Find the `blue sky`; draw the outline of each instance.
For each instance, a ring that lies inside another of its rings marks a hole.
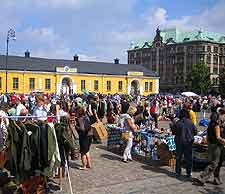
[[[0,54],[5,54],[6,40],[6,34],[8,29],[12,27],[16,30],[17,38],[17,42],[10,42],[10,54],[17,55],[23,55],[26,49],[30,50],[32,56],[40,57],[59,58],[71,59],[74,54],[79,54],[81,60],[88,60],[111,61],[116,57],[120,58],[123,63],[127,63],[127,56],[126,52],[130,45],[131,41],[146,40],[150,40],[153,38],[155,31],[158,25],[162,29],[174,27],[184,31],[188,31],[201,29],[209,31],[213,31],[225,34],[225,0],[126,0],[19,0],[0,0],[1,5],[0,18]]]

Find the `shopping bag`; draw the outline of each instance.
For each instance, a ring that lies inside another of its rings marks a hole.
[[[129,139],[129,132],[123,132],[121,135],[121,140],[125,142],[127,142]]]
[[[105,127],[102,122],[97,122],[91,125],[91,126],[93,133],[94,137],[99,140],[103,140],[107,139],[108,135],[107,131]]]

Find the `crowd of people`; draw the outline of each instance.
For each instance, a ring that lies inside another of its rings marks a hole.
[[[222,130],[225,128],[225,102],[220,96],[216,97],[211,96],[195,97],[190,97],[167,95],[151,95],[146,97],[142,96],[118,95],[120,94],[107,95],[91,93],[87,93],[79,95],[75,94],[72,95],[38,94],[31,93],[30,95],[0,94],[0,120],[1,124],[0,131],[0,161],[3,157],[3,151],[7,149],[6,145],[7,135],[8,118],[13,119],[25,119],[19,116],[32,116],[32,120],[42,120],[53,119],[56,127],[64,118],[73,123],[73,127],[77,134],[77,139],[79,139],[79,148],[81,156],[82,165],[81,170],[85,170],[92,167],[91,157],[89,152],[92,141],[99,141],[93,137],[92,124],[100,122],[111,124],[120,122],[123,117],[121,125],[128,133],[122,161],[126,163],[132,160],[131,152],[133,141],[133,133],[144,125],[150,125],[155,129],[159,129],[159,120],[171,120],[171,130],[175,136],[176,148],[176,175],[181,176],[181,163],[183,154],[187,164],[186,172],[188,177],[192,177],[192,145],[194,141],[194,136],[197,132],[197,122],[196,113],[200,112],[201,118],[205,118],[207,114],[211,113],[210,121],[208,129],[209,165],[201,174],[199,178],[199,183],[204,184],[209,178],[211,174],[214,174],[214,180],[215,184],[221,184],[219,172],[223,162],[225,138]],[[71,153],[71,159],[74,155],[73,150],[69,150],[67,156]]]

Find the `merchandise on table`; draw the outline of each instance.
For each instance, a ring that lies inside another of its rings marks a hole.
[[[207,160],[208,158],[208,146],[206,145],[197,144],[193,144],[193,158],[195,158],[199,160]]]
[[[198,169],[204,169],[208,164],[208,146],[203,144],[194,144],[193,147],[193,168]]]
[[[113,146],[120,145],[122,144],[121,137],[123,130],[123,128],[116,127],[116,125],[107,125],[106,128],[108,133],[107,146],[109,148]]]
[[[197,132],[199,133],[195,136],[194,137],[194,143],[196,144],[200,144],[207,145],[207,130],[203,131]]]
[[[171,163],[171,158],[172,160],[173,156],[172,152],[176,150],[176,145],[174,140],[174,136],[171,136],[168,132],[168,130],[163,130],[164,133],[160,133],[161,131],[150,130],[152,129],[150,128],[142,128],[144,129],[138,131],[134,133],[133,146],[132,150],[133,154],[141,155],[145,155],[145,157],[148,152],[150,155],[151,160],[157,160],[161,156],[162,163]],[[120,145],[123,143],[122,138],[122,136],[124,129],[116,126],[117,125],[107,125],[108,136],[108,140],[107,145],[109,149],[113,146]],[[158,145],[162,146],[163,144],[165,146],[164,153],[165,158],[162,157],[161,151],[158,152]]]

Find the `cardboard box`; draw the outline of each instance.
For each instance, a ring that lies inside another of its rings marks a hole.
[[[103,140],[107,139],[108,135],[107,131],[105,127],[102,122],[100,122],[96,123],[98,122],[95,123],[91,125],[93,132],[94,137],[99,140]]]

